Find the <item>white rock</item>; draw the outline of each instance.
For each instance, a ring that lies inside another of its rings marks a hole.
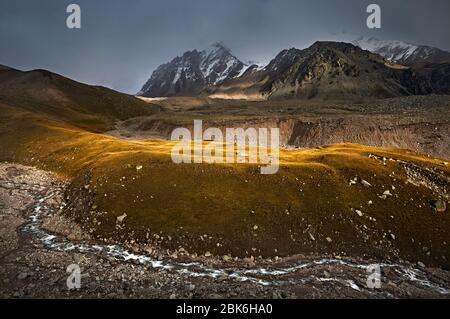
[[[126,212],[125,214],[122,215],[117,217],[117,221],[121,223],[123,222],[123,221],[127,216]]]
[[[368,182],[365,180],[361,180],[361,184],[366,187],[371,187],[372,185]]]

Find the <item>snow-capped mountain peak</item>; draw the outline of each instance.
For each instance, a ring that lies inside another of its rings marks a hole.
[[[390,61],[401,64],[409,65],[427,63],[436,63],[448,60],[450,60],[450,53],[441,50],[430,46],[418,45],[396,40],[382,40],[372,37],[368,38],[364,37],[359,37],[351,43],[361,48],[378,54]]]
[[[162,65],[155,70],[150,78],[138,94],[139,95],[152,97],[180,95],[189,95],[196,94],[207,87],[240,76],[247,67],[247,65],[234,56],[231,51],[224,45],[218,42],[201,51],[194,50],[186,52],[180,57],[177,57],[170,62]]]
[[[219,42],[213,44],[208,48],[200,52],[201,60],[200,69],[208,84],[216,84],[230,78],[233,78],[239,75],[246,65],[234,56],[231,51],[226,46]]]

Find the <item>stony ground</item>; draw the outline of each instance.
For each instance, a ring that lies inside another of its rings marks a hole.
[[[64,189],[65,183],[52,174],[29,167],[3,162],[0,166],[0,298],[391,298],[395,297],[444,298],[450,297],[447,291],[450,287],[450,273],[439,269],[408,269],[413,266],[409,264],[396,267],[382,267],[381,289],[367,289],[367,272],[362,261],[337,262],[320,264],[310,260],[304,260],[313,264],[306,266],[282,276],[263,276],[267,285],[248,281],[243,282],[232,278],[234,268],[230,268],[217,278],[195,276],[195,272],[182,273],[170,270],[155,269],[137,261],[127,261],[100,253],[84,252],[73,250],[58,251],[47,247],[41,239],[26,226],[30,224],[30,217],[40,199],[43,204],[42,226],[66,242],[90,241],[89,236],[83,233],[76,225],[59,214],[63,199],[62,193]],[[68,290],[67,281],[69,275],[66,271],[67,267],[75,263],[81,268],[81,289]],[[291,263],[298,263],[300,256],[270,264],[256,265],[247,261],[238,266],[248,270],[271,266],[275,268],[284,269]],[[223,268],[219,261],[204,261],[211,267]],[[163,260],[167,257],[162,254],[159,258]]]

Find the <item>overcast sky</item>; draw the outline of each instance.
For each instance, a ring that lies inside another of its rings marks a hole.
[[[134,94],[138,91],[157,66],[190,49],[202,49],[220,40],[233,50],[236,56],[244,60],[267,61],[284,48],[293,47],[303,48],[318,40],[334,39],[338,37],[374,36],[383,39],[393,39],[435,46],[450,51],[450,0],[444,0],[277,0],[70,0],[0,0],[0,64],[26,70],[40,68],[47,69],[86,83],[106,86],[120,91]],[[71,30],[66,27],[66,8],[72,2],[82,6],[82,30]],[[378,3],[382,9],[382,28],[378,30],[369,30],[366,25],[366,6],[371,3]]]

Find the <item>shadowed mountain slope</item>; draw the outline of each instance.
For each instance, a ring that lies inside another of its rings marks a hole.
[[[0,103],[19,109],[66,122],[72,125],[92,131],[106,131],[111,129],[117,120],[123,120],[134,117],[154,114],[159,108],[151,104],[142,101],[132,96],[114,91],[103,87],[86,85],[45,70],[36,70],[25,72],[2,66],[0,70]]]

